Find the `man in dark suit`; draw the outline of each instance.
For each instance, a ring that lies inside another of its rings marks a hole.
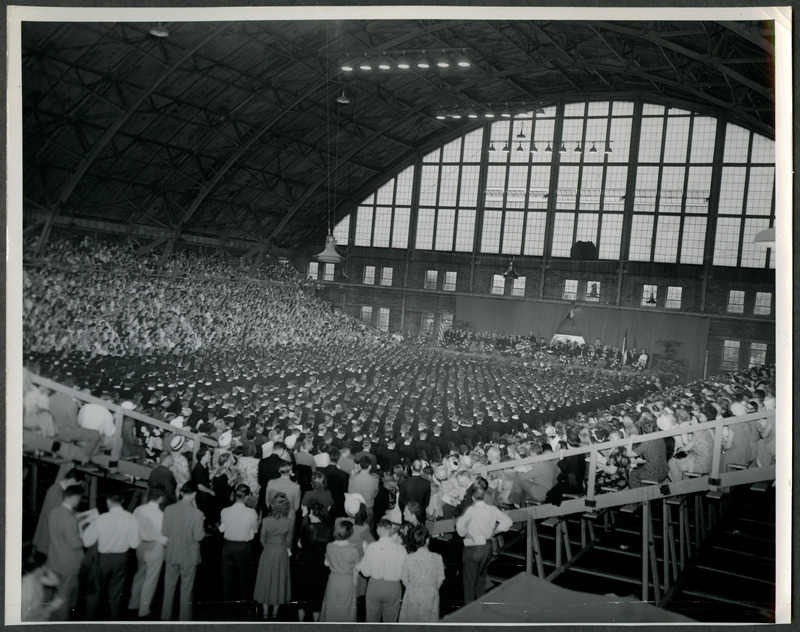
[[[70,485],[64,490],[62,503],[50,511],[47,521],[49,538],[47,566],[58,575],[60,580],[56,594],[60,605],[52,612],[51,621],[65,621],[69,619],[78,597],[78,580],[83,552],[83,545],[75,512],[83,496],[83,488],[78,485]]]
[[[165,492],[165,507],[177,501],[177,482],[170,468],[173,459],[170,450],[164,450],[159,457],[159,464],[151,470],[148,480],[148,489],[158,488]]]
[[[34,548],[41,556],[45,557],[48,555],[49,543],[49,530],[48,521],[50,512],[57,507],[59,507],[64,500],[64,494],[65,490],[72,486],[78,485],[83,482],[84,476],[78,469],[70,469],[61,479],[55,482],[48,488],[42,505],[33,539]]]
[[[284,458],[287,452],[286,445],[282,442],[278,441],[273,444],[272,449],[272,453],[259,461],[258,468],[258,482],[260,486],[259,496],[257,509],[263,514],[266,508],[265,497],[266,487],[270,480],[278,479],[280,476],[280,469],[281,465],[287,462]]]
[[[419,503],[423,510],[427,508],[430,501],[431,489],[430,482],[422,477],[423,464],[419,459],[412,462],[411,471],[411,476],[401,483],[399,487],[398,503],[402,513],[406,504],[411,501],[415,501]]]
[[[333,503],[330,512],[331,519],[345,515],[344,506],[344,495],[347,490],[349,481],[349,473],[345,472],[337,467],[336,462],[338,462],[340,454],[338,449],[334,448],[330,448],[329,452],[318,455],[314,458],[317,464],[317,471],[324,473],[327,478],[327,485],[333,499]]]

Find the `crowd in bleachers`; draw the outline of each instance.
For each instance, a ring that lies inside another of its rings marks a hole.
[[[324,567],[329,541],[352,542],[368,532],[375,539],[384,516],[406,552],[425,548],[427,538],[406,525],[463,515],[480,487],[490,504],[503,508],[543,502],[560,503],[565,494],[584,494],[588,475],[583,455],[483,475],[485,465],[682,426],[686,431],[671,441],[660,439],[601,453],[596,478],[597,493],[710,472],[709,431],[692,432],[692,424],[774,407],[775,367],[761,367],[682,385],[666,385],[651,371],[609,371],[619,350],[592,346],[580,352],[594,359],[589,364],[536,362],[536,354],[580,357],[578,348],[541,345],[542,341],[476,337],[496,348],[529,345],[526,358],[495,359],[402,343],[320,302],[289,266],[269,262],[255,272],[235,260],[177,253],[159,270],[154,256],[142,261],[125,247],[55,242],[45,257],[25,267],[25,360],[29,370],[172,424],[215,438],[219,447],[194,454],[192,441],[129,419],[123,428],[123,457],[152,465],[167,482],[163,504],[177,500],[181,493],[202,512],[203,538],[225,539],[224,511],[239,504],[258,511],[266,568],[282,568],[271,580],[285,586],[289,576],[317,577],[346,562],[337,547]],[[115,431],[99,410],[73,405],[27,380],[24,427],[49,436],[74,436],[89,456],[108,447]],[[733,425],[724,435],[724,467],[773,464],[775,448],[774,424],[766,421]],[[306,582],[273,592],[252,573],[234,601],[259,602],[266,617],[290,601],[311,617],[323,612],[325,584]],[[290,502],[291,535],[272,519],[268,537],[262,532],[274,504],[269,484]],[[443,554],[448,579],[465,577],[454,551],[460,544],[458,538],[430,543]],[[453,334],[454,346],[475,352],[474,343]],[[285,538],[291,564],[273,547]],[[350,575],[365,553],[362,540],[357,548]],[[248,616],[244,608],[227,611],[233,619]],[[361,495],[349,512],[346,493]],[[337,519],[349,518],[350,527],[337,530]],[[296,485],[300,501],[292,505]],[[313,595],[304,584],[318,586]]]

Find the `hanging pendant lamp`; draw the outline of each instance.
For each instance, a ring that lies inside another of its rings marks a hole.
[[[343,260],[342,256],[337,253],[336,248],[336,239],[330,231],[326,238],[324,250],[313,257],[320,262],[327,263],[341,263]]]
[[[508,278],[513,279],[517,279],[519,276],[515,269],[515,265],[514,258],[510,258],[507,269],[503,272],[502,276],[508,279]]]

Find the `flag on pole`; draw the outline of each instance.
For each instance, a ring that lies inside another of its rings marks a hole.
[[[628,354],[627,347],[627,328],[626,330],[623,339],[621,352],[622,358],[622,363],[623,365],[627,364],[627,359],[628,361],[627,354]]]
[[[444,319],[440,315],[439,319],[436,335],[438,341],[442,341],[444,337],[445,327]]]

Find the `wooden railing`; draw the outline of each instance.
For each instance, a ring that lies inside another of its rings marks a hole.
[[[135,464],[128,464],[120,459],[123,440],[122,431],[124,420],[127,417],[175,435],[179,435],[193,441],[193,457],[196,458],[199,449],[202,444],[214,447],[218,445],[216,440],[207,436],[183,428],[179,428],[168,423],[131,410],[127,410],[117,403],[97,398],[88,393],[63,385],[46,378],[31,373],[32,380],[35,385],[66,394],[78,401],[100,405],[109,410],[114,416],[115,430],[111,447],[110,456],[102,454],[92,457],[92,461],[99,465],[127,471],[121,472],[129,475],[141,477],[145,466],[134,467]]]
[[[679,426],[669,430],[631,437],[542,455],[484,466],[478,470],[481,475],[512,469],[521,466],[550,461],[557,461],[566,456],[587,455],[588,478],[586,495],[579,498],[568,498],[559,505],[545,504],[507,511],[514,522],[526,522],[529,518],[538,519],[619,506],[677,495],[724,488],[735,485],[775,479],[775,465],[724,472],[720,471],[723,427],[764,419],[775,419],[775,410],[770,410],[686,426]],[[714,434],[713,458],[710,472],[662,485],[654,485],[597,494],[595,488],[598,452],[621,447],[631,448],[639,443],[701,431],[710,429]],[[440,520],[428,524],[433,534],[449,533],[455,530],[455,520]]]

